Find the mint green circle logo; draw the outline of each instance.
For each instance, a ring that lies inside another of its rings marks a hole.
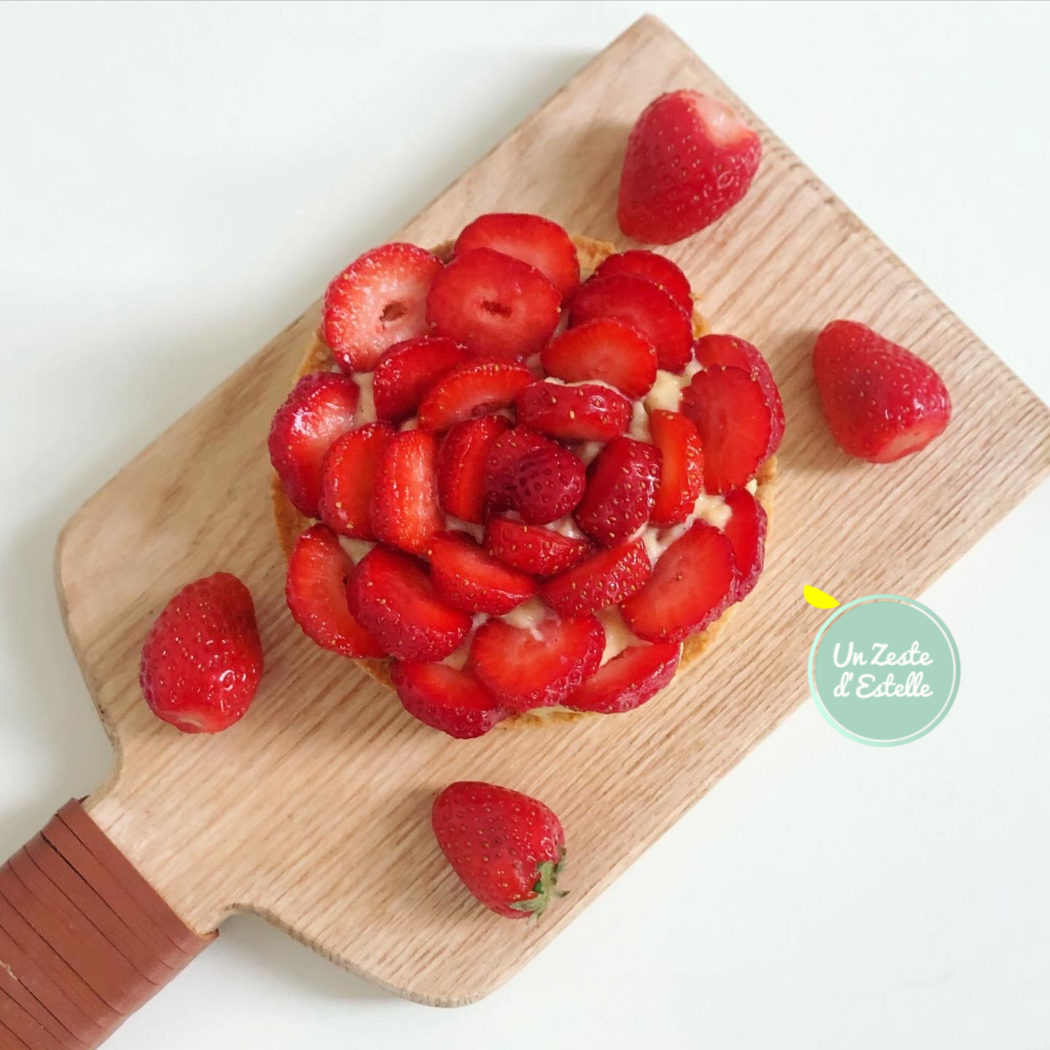
[[[957,695],[960,669],[958,648],[946,624],[927,607],[911,599],[893,595],[870,595],[842,605],[824,622],[812,646],[809,659],[810,689],[821,713],[836,729],[853,740],[875,746],[895,746],[924,736],[944,718]]]

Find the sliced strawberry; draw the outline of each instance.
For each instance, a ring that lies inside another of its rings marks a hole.
[[[381,358],[375,368],[373,383],[373,394],[376,413],[379,420],[398,423],[414,414],[427,391],[437,379],[468,359],[470,352],[450,339],[437,336],[421,336],[393,345]]]
[[[767,528],[767,515],[759,501],[746,489],[739,489],[726,494],[724,498],[732,513],[724,531],[732,545],[737,572],[732,601],[740,601],[752,590],[763,568],[765,543]]]
[[[577,289],[569,303],[569,328],[600,318],[615,318],[630,324],[645,336],[655,347],[659,368],[680,373],[690,361],[693,335],[690,314],[660,287],[643,278],[622,274],[608,277],[591,278]]]
[[[773,412],[759,382],[742,369],[729,366],[715,366],[695,375],[683,392],[679,409],[697,425],[704,458],[705,487],[709,492],[720,493],[744,486],[755,474],[767,455],[773,424]]]
[[[535,383],[523,389],[515,399],[518,421],[564,441],[604,441],[624,432],[630,422],[632,410],[631,402],[617,391],[605,386],[592,383],[565,385],[548,380]]]
[[[641,398],[648,392],[656,378],[656,352],[649,340],[630,325],[614,319],[602,318],[569,329],[554,339],[541,351],[541,365],[548,375],[573,383],[590,380],[601,380],[616,387],[628,398]]]
[[[661,555],[654,566],[652,575],[646,585],[622,604],[621,611],[626,624],[639,637],[652,642],[678,642],[690,634],[704,629],[717,618],[731,602],[736,572],[732,544],[723,532],[699,519]]]
[[[596,612],[619,603],[642,587],[651,575],[651,564],[644,545],[640,539],[608,550],[601,551],[569,570],[545,582],[540,588],[540,596],[562,616],[573,616],[589,612]]]
[[[465,227],[455,244],[454,255],[459,256],[477,248],[488,248],[526,263],[542,273],[564,296],[579,284],[580,270],[575,245],[562,227],[548,219],[532,214],[508,213],[491,213],[479,217]]]
[[[690,419],[680,413],[655,409],[649,415],[649,425],[652,442],[661,453],[661,468],[651,515],[653,524],[665,526],[682,522],[691,512],[703,489],[703,454],[697,429]]]
[[[748,371],[760,384],[772,411],[772,424],[769,447],[766,453],[766,459],[777,450],[783,437],[785,422],[784,409],[778,388],[768,364],[757,348],[747,341],[731,335],[709,334],[695,340],[693,347],[694,359],[708,368],[719,365],[738,367]]]
[[[437,438],[426,431],[413,430],[393,434],[380,456],[374,484],[371,519],[373,529],[378,541],[418,554],[426,554],[432,535],[443,528],[444,519],[438,501],[436,468]]]
[[[440,597],[451,605],[472,613],[504,614],[534,594],[538,585],[534,578],[510,567],[484,550],[468,534],[461,532],[441,532],[433,538],[431,548],[431,574],[435,589]]]
[[[586,482],[586,469],[581,459],[566,448],[552,442],[527,453],[518,461],[516,475],[507,490],[511,508],[516,510],[526,524],[546,524],[567,515],[575,508],[583,494]]]
[[[372,423],[353,429],[337,439],[325,456],[322,477],[322,491],[319,503],[319,512],[323,521],[338,533],[355,538],[367,540],[375,539],[371,518],[375,480],[381,456],[394,433],[391,427],[383,423]]]
[[[560,316],[561,293],[543,274],[526,263],[488,248],[477,248],[457,255],[435,279],[427,301],[427,315],[437,332],[467,346],[473,353],[491,358],[513,360],[525,357],[539,350],[553,334]]]
[[[621,275],[639,277],[657,285],[669,294],[690,315],[694,307],[690,282],[684,273],[675,263],[663,256],[647,250],[629,250],[608,256],[596,269],[595,276],[602,277]]]
[[[396,343],[425,334],[427,329],[426,300],[432,283],[443,267],[439,259],[412,244],[392,243],[364,253],[331,282],[326,292],[321,327],[323,339],[344,371],[370,371],[386,349]]]
[[[515,627],[503,620],[491,619],[482,624],[475,635],[467,664],[484,686],[500,700],[517,711],[558,704],[575,690],[598,669],[605,642],[603,626],[593,615],[576,619],[546,619],[532,627]]]
[[[524,572],[537,576],[550,576],[566,571],[584,559],[593,547],[587,540],[566,536],[551,529],[526,524],[495,515],[486,524],[484,546],[492,554],[507,564]]]
[[[526,426],[517,426],[498,436],[490,447],[484,473],[485,505],[491,511],[509,510],[513,505],[513,491],[521,460],[529,453],[538,449],[560,447],[549,438]]]
[[[359,400],[359,388],[351,377],[333,373],[319,372],[301,377],[273,418],[268,441],[270,458],[288,498],[301,513],[309,517],[317,517],[322,484],[322,472],[324,457],[335,440],[352,427]]]
[[[649,520],[653,506],[656,485],[660,475],[660,454],[652,445],[624,437],[619,437],[607,443],[589,467],[586,491],[573,516],[583,530],[603,546],[612,547],[623,542]]]
[[[439,500],[446,513],[464,521],[479,523],[485,520],[486,504],[485,470],[489,454],[495,440],[510,427],[508,420],[502,416],[484,416],[456,424],[444,435],[438,452],[437,467]]]
[[[678,642],[630,646],[608,662],[575,693],[565,701],[565,705],[575,710],[603,713],[619,713],[634,709],[653,697],[673,679],[680,659],[681,646]]]
[[[320,647],[354,658],[379,658],[386,655],[378,642],[361,626],[350,612],[347,594],[347,582],[354,569],[354,563],[342,548],[336,535],[325,525],[317,524],[300,535],[289,560],[286,582],[286,600],[293,618],[305,633]]]
[[[500,704],[487,692],[470,672],[439,663],[414,663],[395,661],[390,669],[393,685],[406,711],[418,720],[455,738],[466,739],[482,736],[510,714],[510,709]]]
[[[512,404],[517,394],[535,380],[533,374],[520,363],[490,361],[467,364],[455,368],[437,381],[423,399],[419,409],[419,425],[423,430],[439,431],[465,420],[492,413]]]
[[[359,562],[350,577],[347,592],[351,612],[386,652],[400,660],[425,662],[440,660],[454,651],[465,639],[472,625],[471,615],[450,605],[439,597],[429,576],[419,561],[401,552],[377,545]]]

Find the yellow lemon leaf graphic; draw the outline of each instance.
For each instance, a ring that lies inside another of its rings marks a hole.
[[[831,609],[839,606],[840,602],[829,594],[817,588],[805,584],[803,591],[805,601],[815,608],[822,609]]]

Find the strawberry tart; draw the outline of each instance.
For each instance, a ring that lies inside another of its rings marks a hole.
[[[367,251],[334,279],[327,290],[321,325],[269,435],[277,529],[288,560],[287,601],[296,623],[320,646],[359,661],[369,673],[395,690],[405,708],[420,720],[457,738],[479,736],[499,724],[524,724],[627,711],[649,700],[710,644],[731,606],[748,595],[762,568],[775,455],[784,429],[783,407],[769,367],[754,346],[734,336],[706,334],[686,276],[667,257],[568,235],[558,224],[534,215],[489,214],[470,222],[455,242],[430,251],[398,242]]]

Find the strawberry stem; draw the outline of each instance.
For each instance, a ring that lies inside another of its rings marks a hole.
[[[528,913],[534,921],[544,912],[552,899],[565,896],[568,892],[557,888],[557,880],[563,870],[566,852],[564,847],[560,847],[558,861],[545,861],[537,867],[537,880],[533,888],[533,896],[524,900],[511,903],[510,908]]]

